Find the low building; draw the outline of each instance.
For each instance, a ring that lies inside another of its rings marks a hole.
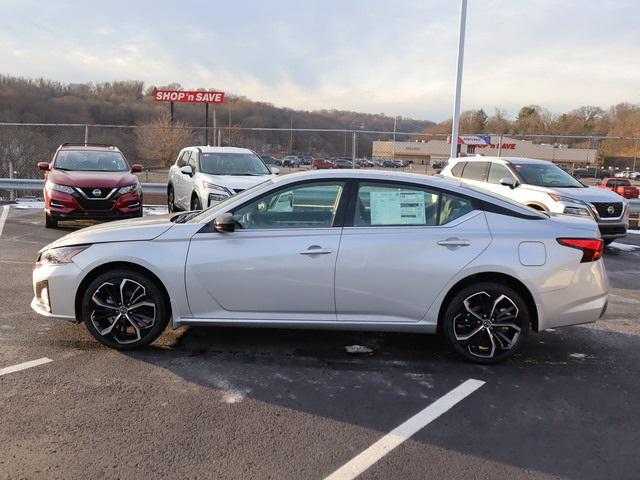
[[[501,146],[499,136],[485,136],[491,139],[489,143],[482,145],[461,145],[462,154],[478,154],[490,156],[521,157],[541,159],[564,165],[585,165],[595,163],[597,156],[597,149],[577,148],[570,148],[566,145],[540,144],[527,140],[503,137]],[[429,164],[435,161],[441,161],[449,158],[451,146],[446,139],[432,139],[421,141],[404,142],[396,141],[373,141],[372,158],[380,160],[393,158],[397,160],[404,160],[419,164]]]

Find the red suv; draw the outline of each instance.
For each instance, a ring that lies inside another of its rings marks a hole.
[[[336,168],[336,163],[330,160],[326,159],[313,159],[311,165],[312,165],[312,169],[331,169]]]
[[[120,219],[143,216],[142,192],[138,177],[132,173],[143,171],[141,165],[134,165],[130,167],[121,151],[112,145],[90,144],[77,144],[65,143],[57,149],[51,163],[43,162],[38,163],[39,169],[45,171],[45,224],[47,228],[56,227],[59,220],[92,219]]]

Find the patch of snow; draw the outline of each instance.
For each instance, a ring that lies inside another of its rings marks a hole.
[[[372,353],[373,351],[372,349],[365,346],[359,345],[349,345],[351,346],[346,346],[345,349],[348,353]]]
[[[586,358],[586,354],[580,353],[571,353],[570,356],[574,358],[581,359],[582,359]]]
[[[626,244],[615,242],[613,242],[608,246],[619,250],[626,251],[634,251],[638,249],[640,249],[640,246],[634,245]]]
[[[628,228],[627,233],[636,235],[640,235],[640,230],[630,229],[629,230]]]

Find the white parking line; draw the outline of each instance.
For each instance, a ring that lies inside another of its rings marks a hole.
[[[435,420],[465,398],[482,386],[486,382],[474,379],[469,379],[452,390],[400,425],[327,477],[324,480],[351,480],[355,478],[431,422]]]
[[[39,359],[30,361],[4,368],[0,369],[0,376],[16,372],[34,367],[54,361],[46,357],[44,357]]]
[[[1,237],[5,222],[9,212],[9,205],[4,205],[3,208],[2,212],[0,215],[0,237]]]

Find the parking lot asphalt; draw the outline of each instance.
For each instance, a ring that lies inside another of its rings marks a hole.
[[[448,350],[439,337],[425,335],[218,328],[184,328],[166,332],[154,346],[127,354],[99,346],[82,326],[41,318],[30,311],[32,267],[38,248],[81,225],[75,224],[54,230],[45,230],[40,210],[9,208],[0,236],[0,478],[126,478],[307,479],[350,478],[340,469],[381,440],[397,427],[470,379],[484,382],[391,451],[383,450],[357,478],[368,479],[482,478],[549,479],[640,479],[640,407],[640,235],[630,235],[606,250],[605,260],[612,288],[607,317],[594,324],[532,334],[521,351],[502,365],[482,366],[465,363]],[[43,359],[42,363],[28,368],[23,363]]]

